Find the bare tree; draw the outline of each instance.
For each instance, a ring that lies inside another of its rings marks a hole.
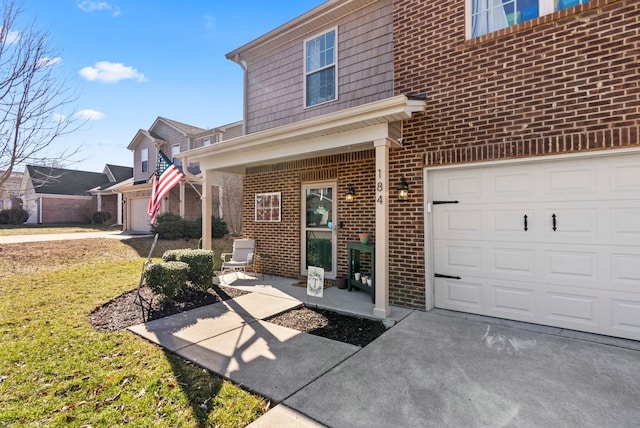
[[[56,138],[78,129],[75,125],[76,120],[73,114],[65,115],[64,112],[75,99],[66,87],[64,80],[56,79],[55,66],[60,62],[60,58],[47,42],[47,34],[37,30],[34,24],[20,25],[22,10],[15,2],[4,0],[2,4],[2,20],[0,28],[0,187],[6,181],[16,166],[31,163],[50,165],[57,165],[64,158],[74,153],[61,153],[54,157],[47,154],[47,149]]]

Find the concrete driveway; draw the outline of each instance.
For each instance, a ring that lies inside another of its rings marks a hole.
[[[478,317],[469,319],[443,311],[420,312],[416,311],[400,322],[375,341],[287,399],[280,405],[301,413],[311,427],[315,422],[332,427],[639,427],[640,420],[640,342],[612,340],[615,344],[637,349],[602,344],[562,336],[566,331]],[[269,417],[267,413],[255,426],[269,426]],[[583,335],[582,339],[589,339],[592,335]]]

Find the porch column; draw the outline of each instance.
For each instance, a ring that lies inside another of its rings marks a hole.
[[[212,185],[213,171],[205,170],[201,172],[203,173],[201,205],[202,203],[202,247],[207,250],[211,250],[212,244],[211,239],[212,225],[211,221],[212,213],[212,194],[211,189]]]
[[[98,194],[97,197],[97,207],[96,211],[102,211],[102,199],[101,194]]]
[[[123,208],[123,196],[121,193],[117,193],[117,224],[122,224],[123,218],[122,214]]]
[[[180,205],[179,208],[180,213],[180,217],[184,218],[185,216],[185,182],[183,179],[179,184]]]
[[[373,315],[377,317],[388,317],[390,314],[389,302],[388,265],[389,250],[388,234],[389,212],[389,196],[390,198],[388,173],[389,165],[389,153],[392,143],[390,139],[386,138],[374,141],[376,161],[375,181],[376,193],[375,228],[375,306],[373,310]]]

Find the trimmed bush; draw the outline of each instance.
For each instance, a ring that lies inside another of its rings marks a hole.
[[[159,239],[172,240],[183,238],[186,239],[199,239],[202,235],[202,222],[201,218],[193,220],[186,220],[175,214],[171,213],[164,213],[157,216],[157,223],[151,227],[151,234],[159,234]],[[222,219],[216,216],[212,216],[212,238],[222,238],[229,234],[227,223]]]
[[[156,223],[151,228],[152,234],[159,234],[159,239],[172,240],[183,238],[183,229],[184,227],[182,218],[175,214],[167,212],[168,213],[158,214]]]
[[[92,223],[94,224],[101,225],[110,220],[112,217],[111,213],[106,211],[98,211],[93,213],[92,218]]]
[[[170,250],[165,252],[162,257],[165,262],[174,261],[183,262],[187,264],[189,268],[187,279],[191,282],[192,286],[202,291],[206,291],[212,285],[214,273],[213,267],[214,257],[214,252],[209,250],[195,249],[181,249],[179,250]]]
[[[183,234],[185,239],[199,239],[202,235],[202,223],[200,218],[193,220],[183,220]]]
[[[4,224],[19,225],[24,223],[28,220],[29,216],[28,212],[22,208],[13,208],[0,211],[0,224]]]
[[[183,287],[188,278],[189,267],[187,263],[176,261],[170,261],[157,264],[152,264],[146,267],[144,272],[144,276],[146,283],[154,293],[163,295],[167,300],[173,300],[178,294]]]
[[[212,220],[212,238],[216,239],[225,237],[229,233],[227,223],[221,218],[213,215]]]

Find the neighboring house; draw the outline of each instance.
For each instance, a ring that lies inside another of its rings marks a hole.
[[[19,208],[22,203],[18,195],[20,194],[20,186],[22,181],[23,173],[21,172],[12,172],[4,183],[0,187],[0,210],[15,208]]]
[[[210,177],[209,185],[204,193],[198,163],[182,164],[176,156],[180,153],[194,148],[213,145],[228,138],[232,138],[242,134],[242,121],[211,129],[199,128],[159,116],[148,130],[139,130],[132,140],[128,147],[133,152],[134,162],[134,173],[132,178],[115,189],[121,196],[126,206],[124,213],[124,230],[133,233],[148,233],[150,229],[148,206],[151,190],[151,177],[156,167],[158,153],[161,149],[186,175],[178,186],[174,187],[163,202],[161,212],[171,212],[188,219],[194,219],[203,215],[203,200],[209,200],[207,214],[225,218],[231,232],[238,234],[241,230],[241,206],[242,178],[235,174],[218,173]]]
[[[95,190],[104,187],[111,186],[130,177],[132,172],[131,168],[110,165],[106,165],[103,173],[99,173],[58,168],[28,165],[25,170],[20,188],[20,196],[23,202],[23,206],[29,214],[28,224],[88,223],[96,210],[109,211],[112,215],[111,223],[116,222],[120,215],[121,208],[116,204],[111,204],[107,207],[99,205]]]
[[[179,155],[184,162],[198,162],[205,178],[222,170],[244,174],[243,235],[257,240],[257,252],[270,254],[273,274],[303,278],[309,265],[324,266],[326,279],[348,274],[347,243],[357,241],[359,232],[369,233],[375,249],[375,316],[388,316],[390,304],[427,310],[435,307],[640,340],[640,64],[637,53],[640,1],[624,0],[561,1],[533,0],[514,10],[515,2],[488,3],[480,0],[429,2],[414,0],[331,0],[226,55],[245,70],[245,135]]]

